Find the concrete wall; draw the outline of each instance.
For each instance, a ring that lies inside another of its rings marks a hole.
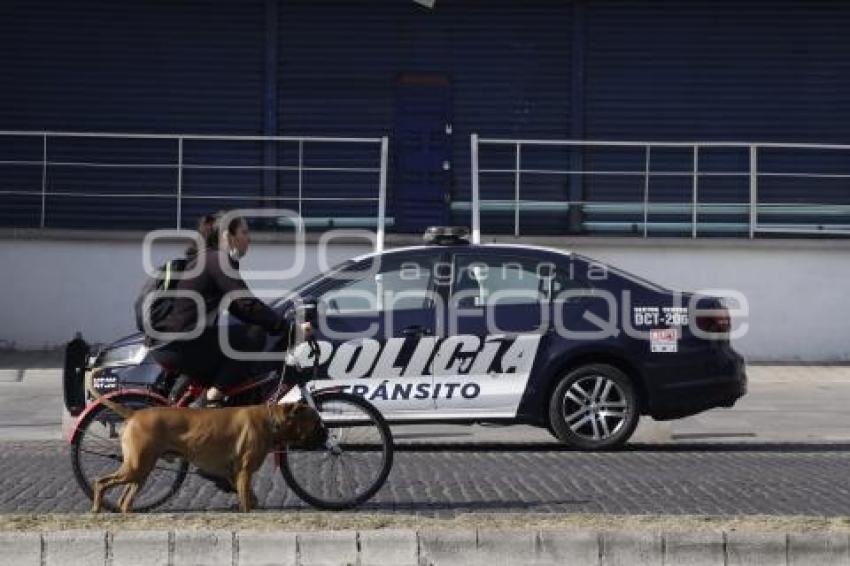
[[[130,236],[122,239],[52,238],[38,238],[0,239],[0,321],[0,344],[23,349],[49,347],[66,342],[79,330],[89,342],[108,341],[135,332],[132,304],[145,279],[142,260],[142,238]],[[292,245],[287,243],[268,243],[256,242],[240,266],[242,270],[267,270],[284,269],[293,264]],[[254,290],[269,291],[281,295],[318,272],[316,245],[307,245],[304,272],[282,284],[278,281],[249,281]],[[329,249],[329,261],[331,265],[371,250],[367,245],[341,245]],[[156,245],[153,255],[154,266],[182,254],[185,243],[163,243]]]
[[[782,240],[760,241],[736,240],[713,241],[617,240],[608,242],[587,240],[568,247],[573,250],[606,262],[670,287],[685,290],[714,289],[734,289],[744,294],[749,303],[749,332],[735,342],[735,347],[751,361],[816,361],[823,362],[850,361],[850,301],[846,300],[850,279],[850,242],[815,240]]]
[[[522,238],[521,242],[563,247],[612,264],[662,284],[685,290],[720,288],[739,290],[749,299],[750,331],[735,345],[750,361],[850,361],[850,302],[845,299],[850,278],[850,242],[821,240],[707,240],[567,238]],[[25,349],[55,346],[68,340],[79,329],[88,340],[105,342],[133,331],[132,302],[143,280],[141,235],[52,232],[0,233],[0,345]],[[282,269],[293,264],[292,244],[285,241],[256,241],[243,263],[243,269]],[[305,272],[282,284],[278,281],[251,281],[252,288],[284,292],[317,272],[316,246],[308,243]],[[370,251],[367,243],[337,244],[327,252],[331,264]],[[155,262],[178,255],[183,245],[165,243],[156,247]],[[397,238],[391,244],[410,243],[411,238]]]

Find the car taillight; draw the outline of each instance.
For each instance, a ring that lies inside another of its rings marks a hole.
[[[731,319],[728,310],[724,308],[714,309],[711,314],[702,314],[696,317],[696,324],[698,328],[704,332],[719,334],[725,334],[729,332],[731,328]]]

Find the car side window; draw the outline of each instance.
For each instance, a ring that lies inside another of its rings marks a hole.
[[[453,283],[453,297],[456,305],[463,308],[484,306],[488,304],[499,305],[536,304],[549,301],[557,272],[555,264],[537,263],[524,258],[518,258],[507,256],[496,256],[485,258],[469,255],[457,255],[455,259]]]
[[[351,277],[358,271],[350,271],[345,275],[348,279],[339,282],[321,294],[319,301],[328,314],[342,313],[347,314],[364,313],[389,310],[407,310],[431,308],[432,304],[434,257],[429,256],[411,257],[413,258],[384,260],[375,271],[367,266],[358,269],[364,273],[361,277]]]

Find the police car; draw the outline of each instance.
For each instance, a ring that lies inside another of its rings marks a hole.
[[[641,414],[658,419],[679,418],[717,407],[730,407],[747,391],[743,359],[729,344],[731,320],[722,298],[672,291],[590,258],[560,250],[526,245],[470,245],[462,229],[428,229],[425,245],[384,251],[351,259],[309,281],[272,306],[281,313],[292,312],[293,302],[310,296],[318,305],[317,354],[302,345],[290,354],[300,366],[318,363],[316,387],[335,386],[362,396],[377,406],[392,423],[524,423],[548,428],[563,443],[586,450],[620,447],[632,435]],[[104,393],[115,388],[146,386],[165,392],[164,373],[147,354],[140,334],[108,346],[93,359],[98,377],[93,385]],[[252,374],[260,376],[279,366],[277,361],[245,361]],[[271,338],[263,348],[274,348]]]

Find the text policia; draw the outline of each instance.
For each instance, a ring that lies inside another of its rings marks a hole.
[[[495,335],[482,338],[474,335],[456,335],[442,339],[432,336],[420,337],[411,351],[404,351],[406,338],[390,338],[383,345],[373,338],[358,338],[335,345],[319,339],[319,366],[326,366],[324,373],[327,378],[346,382],[370,377],[375,383],[340,383],[345,389],[373,400],[385,400],[475,398],[480,392],[480,386],[473,381],[453,380],[442,382],[436,380],[418,383],[392,383],[393,378],[416,378],[427,375],[459,378],[486,375],[514,376],[525,380],[530,374],[538,348],[541,336],[537,334],[515,336]],[[302,345],[295,350],[296,362],[303,367],[311,367],[314,362],[308,347]]]

